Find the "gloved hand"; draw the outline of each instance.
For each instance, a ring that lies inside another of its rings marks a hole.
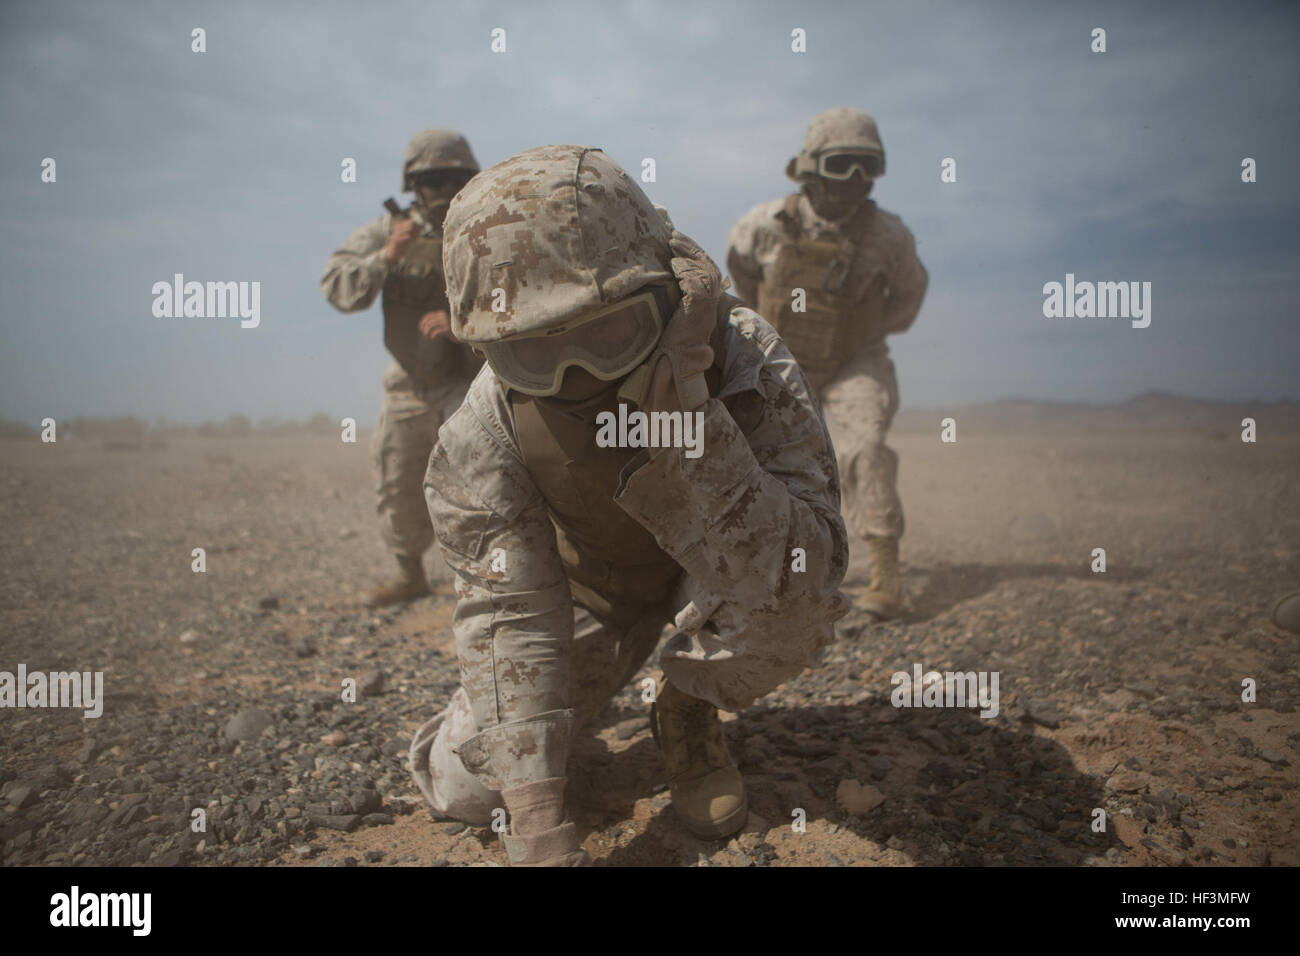
[[[394,218],[389,238],[385,246],[385,256],[390,268],[395,266],[403,257],[407,249],[418,234],[420,228],[410,216],[403,218]]]
[[[442,335],[453,342],[460,342],[451,331],[448,313],[444,310],[434,310],[425,314],[419,321],[419,330],[428,340],[435,340]]]
[[[687,603],[678,610],[674,618],[674,628],[686,633],[693,633],[703,628],[724,603],[723,597],[709,589],[700,587],[690,575],[684,575],[678,594],[678,598],[688,598]]]
[[[713,361],[713,351],[709,342],[717,321],[717,303],[723,288],[721,272],[700,246],[684,235],[674,230],[668,246],[675,255],[670,264],[683,295],[681,306],[668,321],[658,346],[644,365],[633,375],[620,395],[631,398],[646,411],[693,411],[703,405],[709,398],[705,373]]]

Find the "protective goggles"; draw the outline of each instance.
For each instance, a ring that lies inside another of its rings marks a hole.
[[[413,185],[436,189],[452,185],[464,185],[473,177],[473,173],[467,170],[455,169],[445,169],[441,170],[426,170],[411,175],[410,180]]]
[[[883,164],[879,156],[870,152],[845,150],[822,152],[817,159],[817,174],[826,178],[836,180],[847,180],[853,175],[854,171],[860,169],[866,178],[871,179],[881,175]]]
[[[528,395],[547,396],[556,394],[561,388],[565,369],[575,364],[601,380],[612,381],[624,376],[641,364],[658,343],[663,329],[663,318],[653,293],[645,292],[578,317],[563,326],[528,335],[480,345],[498,378],[506,385]]]

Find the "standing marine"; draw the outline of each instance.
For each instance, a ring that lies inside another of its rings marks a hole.
[[[798,193],[757,206],[736,223],[730,236],[727,263],[738,296],[772,323],[805,372],[832,435],[843,489],[848,530],[867,542],[872,564],[870,588],[858,605],[882,620],[898,616],[904,607],[898,553],[905,520],[897,490],[898,456],[884,441],[898,406],[898,387],[885,336],[906,331],[915,322],[929,279],[916,253],[914,237],[898,216],[879,208],[869,197],[876,177],[885,174],[885,156],[875,119],[858,109],[836,108],[817,115],[809,126],[801,152],[785,167],[787,176],[801,185]]]
[[[443,221],[452,198],[480,168],[466,139],[457,132],[432,128],[414,135],[407,148],[402,174],[402,191],[416,194],[411,210],[390,212],[354,232],[329,259],[320,286],[327,300],[342,312],[364,311],[382,294],[385,345],[395,360],[383,375],[383,402],[371,449],[376,475],[381,535],[399,565],[397,578],[374,587],[365,597],[366,605],[376,607],[414,599],[430,593],[421,557],[434,540],[421,484],[439,428],[460,404],[482,361],[470,347],[457,341],[451,331],[442,265]]]
[[[723,290],[721,273],[698,245],[675,231],[632,178],[598,149],[564,145],[531,149],[482,172],[453,201],[446,220],[444,257],[453,331],[487,355],[462,407],[442,429],[424,480],[429,510],[444,555],[459,577],[453,625],[462,681],[445,710],[420,728],[410,746],[413,776],[437,813],[482,825],[503,807],[510,825],[501,837],[513,865],[577,865],[590,862],[565,811],[564,795],[571,735],[628,682],[665,637],[650,724],[668,772],[673,812],[686,830],[711,839],[743,828],[748,810],[744,782],[726,747],[718,709],[739,712],[811,663],[849,606],[838,588],[848,562],[831,442],[799,368],[770,325]],[[604,427],[615,413],[630,429]]]

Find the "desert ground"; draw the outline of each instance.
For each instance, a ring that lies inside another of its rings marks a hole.
[[[744,831],[728,841],[698,841],[677,827],[636,681],[612,701],[572,756],[568,805],[598,866],[1293,865],[1300,861],[1299,637],[1270,623],[1275,599],[1300,586],[1300,430],[1261,427],[1257,443],[1243,443],[1230,414],[1221,428],[1077,417],[1001,424],[958,414],[958,441],[941,443],[938,416],[911,415],[893,432],[907,521],[902,556],[911,609],[905,620],[876,625],[857,611],[842,620],[823,661],[740,714],[724,714],[730,748],[746,776],[752,814]],[[433,818],[406,771],[409,736],[457,687],[450,579],[442,570],[436,596],[375,614],[360,607],[356,595],[391,570],[374,518],[367,435],[353,445],[326,438],[183,439],[161,448],[117,449],[79,440],[0,441],[0,671],[103,671],[103,716],[67,709],[0,709],[0,860],[6,865],[505,865],[506,857],[493,830]],[[998,672],[1000,712],[987,720],[974,709],[892,707],[891,673],[922,669]],[[865,587],[868,571],[856,560],[843,588],[851,596]],[[346,677],[362,688],[356,703],[340,699]],[[206,573],[192,571],[193,548],[206,549]],[[1105,548],[1106,571],[1092,571],[1094,548]]]

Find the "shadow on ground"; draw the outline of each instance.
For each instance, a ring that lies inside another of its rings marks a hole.
[[[804,865],[913,863],[923,865],[1074,865],[1115,845],[1113,834],[1094,834],[1090,828],[1093,809],[1104,804],[1101,780],[1079,772],[1063,747],[1005,719],[982,720],[974,711],[950,709],[916,710],[894,709],[887,700],[873,699],[860,704],[751,711],[726,725],[730,749],[746,778],[752,817],[759,821],[748,849],[767,845],[771,861]],[[571,766],[570,799],[581,830],[628,835],[629,820],[636,834],[610,849],[605,865],[684,865],[715,854],[730,841],[699,841],[685,832],[673,818],[657,749],[646,733],[617,755],[593,737],[579,742]],[[848,814],[835,800],[841,781],[857,781],[877,788],[884,798],[880,805],[857,816]],[[807,836],[796,835],[791,827],[796,809],[806,814]]]

